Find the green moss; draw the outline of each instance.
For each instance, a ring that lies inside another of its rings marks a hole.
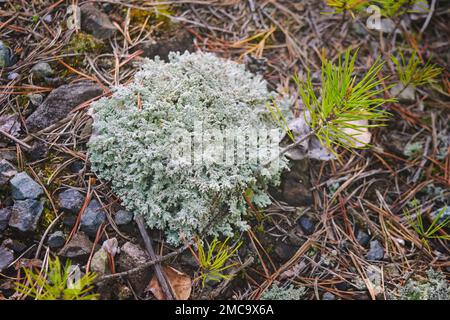
[[[22,108],[24,108],[29,102],[29,96],[27,95],[18,95],[17,98],[18,105]]]
[[[105,46],[102,41],[98,40],[94,36],[82,32],[78,32],[73,34],[69,42],[64,49],[64,52],[68,54],[79,54],[76,56],[70,57],[65,60],[71,66],[75,67],[83,65],[85,59],[84,55],[89,54],[93,54],[97,55],[104,51]]]
[[[179,24],[171,20],[170,16],[172,16],[175,12],[174,7],[169,5],[157,5],[153,9],[145,10],[137,9],[135,8],[131,9],[130,14],[131,23],[134,24],[143,25],[147,20],[146,28],[155,27],[157,24],[158,28],[155,30],[157,36],[161,36],[174,31],[179,28]],[[127,10],[124,10],[125,15]]]
[[[103,43],[91,35],[81,32],[73,34],[71,39],[66,48],[66,52],[71,53],[100,53],[103,48]]]
[[[51,207],[50,203],[47,200],[44,205],[44,209],[41,217],[40,226],[41,229],[44,230],[47,228],[56,217],[56,215],[54,211]]]

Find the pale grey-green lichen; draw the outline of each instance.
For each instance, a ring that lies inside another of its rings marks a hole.
[[[261,300],[301,300],[307,290],[303,287],[294,287],[292,284],[286,287],[280,287],[276,284],[274,284],[261,295]]]
[[[427,273],[427,279],[420,280],[409,280],[404,286],[399,289],[399,300],[450,300],[450,286],[449,286],[445,276],[443,273],[430,269]]]
[[[113,190],[120,198],[127,209],[143,216],[150,227],[166,231],[168,242],[175,245],[196,235],[233,235],[235,230],[244,230],[248,227],[245,218],[247,204],[242,195],[248,188],[252,188],[253,202],[262,207],[271,202],[265,191],[269,184],[278,184],[281,171],[287,165],[284,157],[257,172],[258,166],[277,154],[281,133],[270,120],[265,103],[275,95],[268,91],[266,83],[262,78],[246,71],[243,65],[206,53],[170,54],[168,64],[157,59],[146,61],[131,83],[114,89],[112,96],[93,103],[93,135],[88,145],[89,155],[93,171],[102,179],[110,182]],[[271,137],[266,140],[253,137],[257,129],[266,139],[269,130]],[[245,146],[244,162],[240,150],[229,153],[233,146],[238,149]],[[223,148],[223,141],[229,147]]]

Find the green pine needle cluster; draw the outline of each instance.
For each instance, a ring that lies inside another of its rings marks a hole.
[[[442,219],[446,209],[444,206],[433,219],[430,225],[426,227],[423,220],[421,210],[418,202],[414,199],[412,202],[413,209],[415,213],[415,218],[413,218],[413,214],[408,209],[404,209],[404,214],[409,224],[415,231],[419,236],[421,240],[425,247],[430,248],[429,241],[433,239],[450,240],[450,236],[446,234],[440,234],[439,230],[441,230],[450,224],[450,217]]]
[[[232,278],[232,276],[222,273],[226,270],[236,265],[236,263],[227,264],[227,261],[234,255],[241,245],[242,241],[232,246],[227,245],[229,238],[228,236],[223,243],[216,239],[213,240],[208,246],[207,252],[202,244],[197,240],[198,260],[201,270],[200,278],[202,279],[202,286],[205,286],[206,281],[215,281],[228,280]]]
[[[330,14],[335,14],[345,12],[347,11],[352,13],[352,12],[361,10],[367,4],[367,0],[327,0],[326,3],[329,7],[333,8],[335,11]]]
[[[418,12],[413,10],[413,8],[415,5],[421,8],[421,11],[427,11],[426,0],[374,0],[369,3],[379,6],[381,10],[381,14],[386,17],[397,17],[402,15],[406,13],[413,13]]]
[[[323,62],[321,75],[322,81],[321,89],[319,94],[315,92],[309,72],[306,82],[301,82],[298,77],[294,77],[304,104],[309,114],[309,125],[320,142],[333,153],[333,146],[340,146],[346,149],[357,148],[365,148],[357,136],[372,127],[381,126],[389,114],[381,108],[382,104],[396,100],[379,97],[384,91],[381,85],[386,78],[380,78],[379,73],[384,65],[378,58],[359,81],[355,73],[355,64],[357,52],[352,55],[348,49],[343,60],[341,56],[336,65],[329,61]]]
[[[402,51],[399,51],[399,59],[394,56],[391,56],[391,60],[395,65],[398,77],[401,83],[406,87],[412,85],[416,87],[422,85],[431,84],[435,82],[435,78],[441,74],[443,69],[438,67],[428,60],[423,66],[415,51],[407,61]]]
[[[72,263],[68,259],[64,267],[57,256],[54,260],[48,258],[48,269],[46,273],[39,271],[37,272],[30,268],[24,268],[26,283],[16,282],[16,290],[26,296],[38,300],[97,300],[98,294],[91,293],[93,286],[93,282],[96,277],[96,273],[87,273],[78,279],[74,278],[72,283],[73,273]]]

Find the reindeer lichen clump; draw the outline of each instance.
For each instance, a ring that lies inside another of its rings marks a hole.
[[[90,159],[93,171],[102,179],[110,182],[113,190],[121,199],[125,207],[144,217],[148,226],[166,231],[168,243],[175,244],[190,239],[196,234],[215,236],[221,234],[232,236],[234,229],[245,230],[247,226],[244,217],[247,210],[247,204],[242,194],[251,188],[252,200],[257,206],[265,206],[271,202],[265,191],[269,184],[278,184],[281,172],[288,161],[283,157],[260,170],[259,165],[277,154],[281,132],[267,116],[266,101],[273,98],[274,94],[268,91],[266,83],[262,78],[246,71],[244,66],[206,53],[171,54],[168,64],[158,59],[146,61],[132,83],[116,88],[111,97],[101,99],[93,104],[94,134],[89,143]]]

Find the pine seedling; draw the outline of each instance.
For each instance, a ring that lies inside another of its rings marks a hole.
[[[419,236],[422,243],[430,250],[429,240],[433,239],[450,240],[450,236],[446,234],[441,234],[438,232],[450,224],[450,216],[441,221],[442,216],[446,210],[446,207],[442,208],[434,218],[428,228],[425,227],[420,208],[418,201],[414,199],[412,202],[413,207],[416,216],[414,220],[409,209],[404,209],[404,214],[406,217],[410,226],[412,227]]]
[[[268,103],[266,103],[266,105],[275,122],[283,129],[286,134],[291,140],[292,142],[296,142],[295,141],[293,134],[290,129],[285,117],[284,117],[283,113],[277,105],[277,104],[273,98],[272,100],[272,104]]]
[[[208,246],[207,251],[197,238],[197,246],[198,254],[197,259],[201,269],[200,279],[202,279],[202,286],[205,286],[206,281],[210,280],[215,281],[228,280],[233,277],[230,275],[224,274],[224,271],[237,265],[237,263],[226,264],[235,253],[241,245],[242,241],[232,246],[227,245],[229,238],[228,236],[223,243],[216,239],[213,240]]]
[[[297,77],[293,77],[309,115],[309,119],[305,118],[313,133],[319,140],[323,146],[336,155],[335,147],[342,147],[346,149],[359,148],[367,148],[367,144],[359,139],[358,135],[365,132],[370,128],[382,126],[389,114],[380,107],[384,104],[396,100],[379,97],[384,91],[380,84],[387,78],[380,78],[379,74],[384,64],[378,57],[360,81],[355,74],[355,64],[357,52],[351,56],[349,49],[345,54],[345,58],[339,57],[337,65],[325,60],[322,66],[322,73],[321,96],[317,95],[314,89],[309,72],[305,82],[301,82]]]
[[[335,11],[328,14],[337,14],[345,12],[350,12],[350,14],[354,17],[355,12],[360,10],[367,5],[368,0],[327,0],[326,3],[329,7],[333,8]]]
[[[425,0],[372,0],[371,3],[380,7],[382,15],[386,17],[397,17],[402,15],[406,13],[414,13],[417,11],[412,10],[414,5],[418,5],[423,11],[427,11],[426,2]]]
[[[16,282],[16,290],[26,296],[39,300],[97,300],[98,294],[89,293],[93,290],[93,282],[96,277],[96,273],[88,273],[77,279],[74,275],[74,270],[69,259],[63,268],[57,256],[54,261],[49,257],[48,264],[48,269],[46,273],[41,271],[37,272],[30,268],[24,268],[26,283]]]
[[[412,85],[415,87],[427,84],[431,84],[436,82],[435,78],[441,74],[442,69],[433,64],[428,60],[425,65],[421,65],[421,61],[415,51],[411,56],[407,62],[402,50],[399,54],[400,59],[398,59],[392,55],[391,58],[392,62],[395,64],[398,77],[400,81],[403,85],[405,87]]]

